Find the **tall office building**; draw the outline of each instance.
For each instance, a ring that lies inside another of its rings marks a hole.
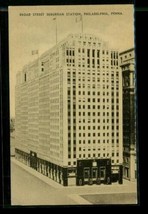
[[[70,185],[80,185],[98,183],[106,183],[110,184],[116,180],[122,185],[122,164],[123,160],[122,127],[122,74],[119,69],[119,58],[118,51],[110,49],[107,43],[92,35],[78,34],[71,35],[43,54],[35,61],[27,65],[17,74],[16,95],[16,158],[43,174],[65,186]]]
[[[137,172],[136,165],[136,116],[136,112],[135,91],[135,63],[134,48],[132,48],[120,53],[120,65],[122,70],[123,82],[123,149],[124,147],[123,154],[123,172],[124,178],[128,179],[132,181],[135,180],[136,176],[136,170]]]

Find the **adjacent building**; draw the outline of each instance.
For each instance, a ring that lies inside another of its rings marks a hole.
[[[136,155],[136,103],[135,98],[136,100],[135,93],[135,63],[134,48],[132,48],[120,53],[120,65],[122,70],[123,86],[123,174],[126,179],[133,181],[135,180],[137,176]]]
[[[122,74],[119,68],[119,55],[117,50],[110,49],[107,43],[93,35],[78,34],[71,35],[43,54],[36,60],[26,65],[21,71],[17,73],[16,96],[16,158],[26,164],[43,174],[65,186],[70,185],[81,185],[97,183],[97,184],[104,183],[110,184],[117,181],[122,185],[122,165],[123,161],[122,124]]]

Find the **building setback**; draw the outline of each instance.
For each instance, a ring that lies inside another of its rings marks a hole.
[[[17,73],[16,96],[16,158],[26,164],[43,174],[65,186],[70,185],[80,185],[98,183],[106,183],[110,184],[116,180],[122,185],[122,169],[123,155],[122,132],[122,74],[119,69],[119,56],[118,51],[110,49],[107,44],[95,36],[82,34],[71,35],[48,51],[41,55],[38,59],[24,67],[22,71]]]
[[[123,172],[124,178],[134,181],[136,178],[136,170],[137,172],[136,165],[136,118],[135,114],[136,116],[135,89],[135,63],[134,48],[132,48],[120,53],[120,65],[122,70],[123,86],[123,149]]]

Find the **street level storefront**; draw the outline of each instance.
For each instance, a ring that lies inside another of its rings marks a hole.
[[[111,165],[111,159],[97,159],[81,160],[77,160],[77,166],[75,167],[65,167],[59,166],[50,162],[37,157],[36,153],[30,150],[30,154],[27,153],[17,149],[15,150],[16,156],[14,157],[20,161],[41,173],[42,174],[59,183],[64,186],[75,185],[80,186],[98,184],[96,185],[105,184],[112,184],[113,182],[117,182],[122,185],[122,165]]]

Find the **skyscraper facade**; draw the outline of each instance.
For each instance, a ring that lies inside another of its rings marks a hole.
[[[125,50],[124,52],[120,53],[120,65],[122,70],[123,84],[123,149],[123,174],[126,179],[133,181],[136,179],[137,168],[136,165],[136,105],[135,98],[136,100],[135,93],[135,61],[134,48],[130,48],[132,49]]]
[[[93,35],[75,34],[69,36],[52,48],[44,53],[34,61],[26,65],[21,71],[17,73],[16,96],[16,158],[43,174],[65,186],[70,185],[81,185],[97,183],[97,184],[104,183],[110,184],[115,181],[122,183],[122,166],[123,160],[122,127],[122,74],[119,69],[119,55],[117,50],[112,50],[105,42]]]

